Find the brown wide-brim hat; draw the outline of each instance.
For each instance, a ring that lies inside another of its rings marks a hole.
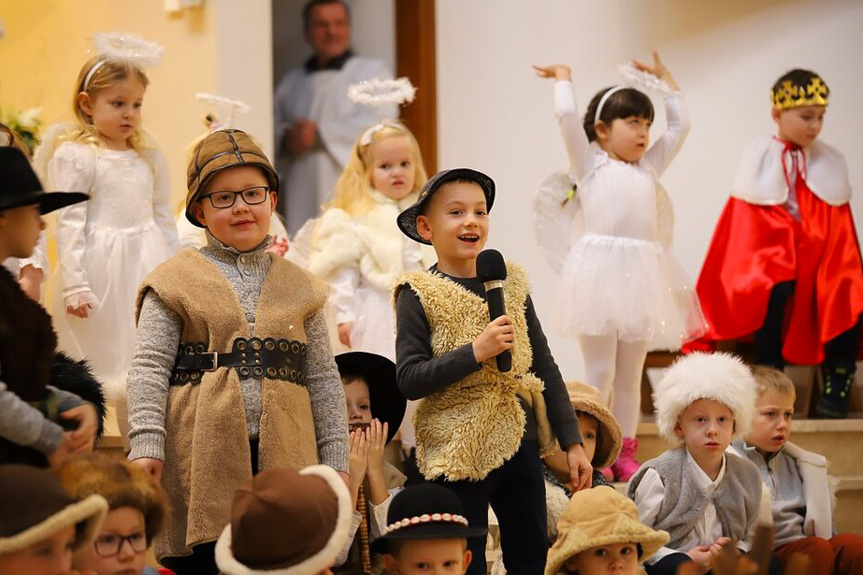
[[[108,510],[108,503],[102,496],[94,494],[78,501],[64,490],[58,478],[50,470],[15,464],[0,465],[0,545],[0,555],[20,551],[49,538],[64,529],[74,525],[76,534],[73,550],[77,551],[92,543],[96,536]]]
[[[591,463],[595,469],[604,469],[614,463],[619,455],[622,445],[622,431],[616,419],[603,400],[599,390],[589,385],[576,381],[566,382],[567,393],[574,410],[586,413],[596,418],[599,425],[596,449]]]
[[[276,171],[265,154],[244,131],[233,129],[216,130],[202,139],[194,149],[187,170],[187,194],[185,206],[185,216],[194,226],[203,227],[191,212],[191,205],[196,201],[210,179],[222,170],[238,166],[256,166],[262,169],[268,180],[268,184],[271,191],[279,192],[279,179]]]
[[[226,575],[305,575],[317,573],[333,565],[337,556],[352,536],[350,525],[353,513],[350,495],[345,483],[335,470],[325,465],[313,465],[299,471],[283,468],[265,470],[244,483],[235,492],[231,508],[230,524],[225,527],[216,544],[215,557],[220,571]]]
[[[469,168],[456,168],[441,171],[430,178],[422,188],[415,203],[406,209],[397,216],[397,225],[402,232],[413,240],[427,245],[431,245],[430,241],[423,239],[418,233],[416,226],[417,216],[421,215],[426,205],[435,192],[447,183],[457,180],[464,180],[474,182],[480,186],[485,196],[487,213],[491,211],[495,197],[495,183],[490,177],[483,173]]]
[[[568,559],[592,548],[600,546],[629,543],[641,545],[640,563],[654,555],[669,539],[669,534],[664,531],[657,531],[641,523],[635,503],[611,487],[601,486],[595,488],[578,491],[573,495],[560,517],[557,525],[558,537],[548,554],[545,575],[560,575],[568,572],[562,568]]]

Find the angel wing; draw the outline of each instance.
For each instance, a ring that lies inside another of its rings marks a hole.
[[[559,273],[569,253],[572,243],[584,228],[577,194],[573,195],[574,187],[569,175],[564,172],[555,172],[541,181],[535,194],[532,210],[535,236],[548,262],[555,272]]]

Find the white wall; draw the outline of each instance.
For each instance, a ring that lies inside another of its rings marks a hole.
[[[566,168],[566,159],[552,110],[552,82],[534,77],[530,64],[564,62],[573,67],[578,99],[583,109],[594,92],[617,81],[616,66],[632,58],[650,59],[650,50],[657,47],[686,94],[694,126],[686,143],[662,181],[676,204],[676,254],[694,281],[697,276],[715,224],[725,200],[742,146],[755,136],[773,133],[768,94],[774,80],[788,69],[801,66],[814,69],[826,79],[833,93],[822,138],[845,152],[856,194],[852,206],[857,222],[863,222],[863,116],[860,103],[863,90],[860,57],[863,52],[863,2],[856,0],[778,0],[709,2],[685,0],[538,0],[527,2],[512,0],[437,1],[437,36],[439,168],[463,165],[486,171],[497,181],[499,193],[492,215],[491,246],[526,266],[532,279],[534,298],[541,320],[549,327],[554,313],[553,298],[554,275],[536,245],[529,216],[534,187],[547,173]],[[552,350],[566,378],[583,378],[583,367],[576,343],[549,333]],[[660,110],[652,136],[660,134],[664,124]]]

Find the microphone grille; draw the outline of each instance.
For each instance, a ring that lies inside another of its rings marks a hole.
[[[506,265],[503,257],[499,251],[492,249],[488,249],[479,253],[477,257],[477,276],[479,280],[483,282],[506,279],[507,275]]]

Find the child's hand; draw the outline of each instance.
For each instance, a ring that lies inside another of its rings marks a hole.
[[[273,253],[283,258],[287,252],[289,248],[289,244],[287,238],[279,236],[274,236],[272,244],[266,250]]]
[[[502,352],[513,348],[514,338],[514,332],[512,322],[508,316],[503,315],[488,323],[482,334],[473,341],[472,346],[475,359],[480,363],[498,355]]]
[[[161,479],[163,468],[163,461],[153,458],[140,458],[132,460],[133,464],[137,465],[146,471],[153,479],[156,484],[161,484]]]
[[[555,65],[543,66],[534,65],[532,66],[536,73],[540,78],[551,78],[559,80],[571,81],[571,70],[569,66],[558,64]]]
[[[47,456],[48,462],[50,467],[55,470],[64,462],[69,459],[74,455],[72,432],[63,432],[60,445],[54,452]]]
[[[365,477],[368,464],[368,443],[364,430],[355,430],[350,432],[349,470],[350,488],[354,508],[356,508],[357,498]]]
[[[680,89],[678,85],[667,68],[665,66],[661,60],[658,51],[654,50],[653,53],[653,66],[651,66],[636,60],[632,62],[636,69],[649,73],[666,82],[672,90],[676,91]]]
[[[374,505],[380,505],[388,498],[388,494],[386,482],[383,471],[383,460],[388,434],[388,423],[381,424],[379,420],[373,419],[367,431],[367,436],[369,440],[369,448],[367,474],[369,486],[369,501]]]
[[[96,433],[98,428],[98,414],[95,408],[92,404],[87,403],[70,409],[60,413],[62,419],[77,421],[77,427],[71,434],[73,453],[80,454],[92,452],[95,446]]]
[[[339,341],[344,345],[349,348],[351,347],[350,335],[354,324],[354,322],[345,322],[338,325],[338,333]]]
[[[569,467],[570,477],[573,493],[580,490],[590,488],[592,484],[592,475],[593,469],[580,444],[572,444],[567,451],[567,462]]]
[[[32,265],[28,265],[20,270],[19,284],[22,289],[29,297],[35,301],[40,301],[41,284],[44,277],[43,270]]]
[[[89,290],[84,292],[73,294],[66,297],[64,301],[67,313],[82,318],[87,318],[89,314],[89,310],[94,308],[99,302],[97,297]]]
[[[717,552],[714,551],[711,546],[705,545],[698,546],[685,553],[693,560],[693,564],[697,565],[702,574],[706,573],[711,569],[712,559],[716,556]]]

